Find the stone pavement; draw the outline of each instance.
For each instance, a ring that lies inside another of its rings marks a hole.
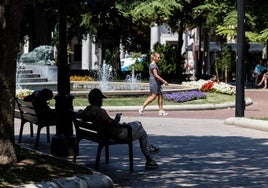
[[[103,155],[101,161],[100,172],[110,177],[113,181],[115,187],[183,187],[268,187],[268,132],[255,129],[259,124],[263,124],[262,127],[268,127],[268,123],[258,120],[254,120],[246,129],[239,126],[244,125],[251,120],[243,118],[231,118],[235,116],[235,108],[226,109],[206,110],[169,111],[169,115],[165,117],[159,117],[156,111],[145,111],[144,116],[139,116],[136,111],[123,111],[122,121],[129,121],[138,120],[142,122],[149,135],[150,142],[160,147],[160,152],[154,158],[160,166],[155,170],[145,170],[144,167],[145,160],[140,150],[138,141],[134,141],[134,172],[128,172],[128,157],[127,146],[112,146],[110,149],[110,164],[105,164]],[[268,108],[266,102],[267,90],[257,89],[259,90],[246,90],[246,95],[253,99],[253,104],[245,108],[245,117],[267,117]],[[76,161],[80,164],[92,168],[94,166],[96,151],[96,144],[88,141],[81,141],[80,148],[80,155]],[[45,141],[44,129],[41,136],[41,141],[39,151],[49,154],[49,146]],[[27,136],[23,137],[24,145],[32,148],[35,140]],[[16,126],[16,135],[18,135],[18,130],[19,126]],[[110,112],[112,117],[116,112]],[[16,124],[19,124],[19,120],[16,120]],[[54,128],[51,133],[55,133]]]

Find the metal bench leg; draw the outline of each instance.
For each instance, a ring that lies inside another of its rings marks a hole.
[[[22,139],[23,129],[25,123],[27,123],[23,120],[21,120],[20,130],[19,134],[19,138],[18,142],[21,143]]]
[[[33,123],[30,123],[30,131],[31,137],[35,136],[33,134]]]
[[[106,145],[105,148],[105,162],[108,163],[109,163],[109,145]]]
[[[134,171],[133,164],[133,143],[132,142],[128,144],[129,146],[129,169],[130,171]]]
[[[101,151],[103,147],[103,145],[102,144],[98,144],[98,146],[96,158],[95,166],[95,170],[98,170],[99,168],[100,159],[101,155]]]
[[[35,149],[37,149],[39,145],[40,136],[41,128],[39,125],[37,129],[36,141],[35,145]]]
[[[47,141],[49,144],[50,140],[50,127],[48,126],[46,126],[47,136]]]
[[[77,157],[79,154],[79,144],[80,140],[76,140],[74,151],[73,156],[73,162],[76,162]]]

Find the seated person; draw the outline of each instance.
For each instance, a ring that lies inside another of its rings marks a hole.
[[[38,116],[43,120],[54,122],[56,123],[56,113],[54,109],[51,109],[49,105],[48,106],[48,101],[52,99],[53,97],[53,93],[50,89],[46,89],[46,88],[44,89],[35,91],[30,95],[25,97],[24,100],[27,101],[31,101],[33,104],[33,106]]]
[[[264,65],[264,60],[262,59],[260,59],[260,62],[256,65],[252,76],[253,76],[254,79],[255,77],[255,86],[257,85],[259,78],[260,78],[264,75],[263,74],[267,72],[267,69]]]
[[[116,118],[112,119],[108,114],[105,109],[101,108],[104,98],[107,98],[103,94],[99,89],[95,88],[90,91],[88,95],[88,100],[90,104],[84,110],[80,110],[79,113],[85,120],[90,120],[94,123],[102,127],[99,127],[105,132],[103,133],[111,138],[126,139],[128,131],[126,127],[120,127],[118,124],[120,120]],[[148,136],[142,125],[140,121],[128,122],[132,129],[132,139],[134,140],[138,139],[140,144],[140,148],[146,159],[146,163],[145,168],[148,169],[152,169],[159,168],[155,161],[150,156],[159,152],[160,149],[148,144]]]
[[[268,88],[267,87],[267,85],[268,73],[264,73],[266,74],[263,74],[262,79],[257,85],[257,86],[261,86],[262,84],[263,82],[264,84],[263,90],[264,89]]]

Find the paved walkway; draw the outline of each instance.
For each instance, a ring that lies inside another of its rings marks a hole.
[[[268,187],[268,132],[252,129],[242,128],[238,126],[228,125],[224,124],[226,119],[235,116],[235,108],[230,109],[210,110],[205,110],[169,111],[169,116],[165,117],[159,117],[156,111],[145,111],[144,116],[139,116],[136,111],[129,111],[123,112],[122,121],[129,121],[138,120],[142,122],[149,135],[150,141],[160,147],[161,151],[154,158],[160,166],[158,170],[144,170],[144,164],[145,160],[140,151],[138,142],[134,141],[134,172],[128,172],[128,159],[127,146],[111,146],[110,151],[111,158],[109,164],[105,164],[103,157],[99,171],[111,177],[116,187],[182,187]],[[254,89],[246,91],[246,95],[253,99],[253,104],[245,108],[245,117],[252,118],[267,117],[268,108],[266,102],[266,98],[268,94],[268,90]],[[96,148],[96,144],[86,141],[82,141],[80,145],[80,155],[77,160],[79,164],[93,168],[95,160]],[[41,142],[39,150],[49,154],[49,146],[45,142],[45,135],[41,135]],[[27,137],[23,137],[24,145],[33,147],[34,139]],[[16,126],[16,135],[18,135],[18,126]],[[112,116],[116,112],[110,112]],[[16,120],[16,125],[20,121]],[[56,131],[51,130],[52,134]]]

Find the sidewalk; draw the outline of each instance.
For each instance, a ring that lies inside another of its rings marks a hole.
[[[160,153],[153,157],[159,163],[159,169],[150,171],[144,169],[144,164],[145,160],[140,150],[138,141],[134,141],[134,172],[128,172],[128,157],[127,146],[112,146],[110,149],[110,163],[105,165],[103,155],[101,161],[100,172],[107,175],[113,180],[115,187],[185,187],[268,187],[268,159],[267,161],[268,151],[267,147],[268,141],[267,132],[253,129],[244,128],[237,126],[233,126],[233,122],[228,125],[225,124],[226,121],[239,121],[239,118],[233,118],[236,110],[232,108],[230,109],[209,110],[195,111],[197,110],[180,111],[169,111],[169,116],[165,117],[158,117],[156,111],[146,111],[143,116],[139,116],[136,111],[124,111],[122,121],[129,121],[138,120],[142,122],[149,135],[150,141],[160,147]],[[246,94],[253,99],[253,104],[247,107],[245,111],[245,117],[262,117],[267,116],[266,97],[268,90],[247,90]],[[82,140],[80,146],[80,155],[77,160],[79,164],[94,168],[96,149],[96,144]],[[45,141],[45,134],[41,135],[40,151],[49,153],[49,146]],[[24,145],[31,147],[34,143],[34,139],[23,136]],[[19,121],[20,120],[16,120],[16,135],[18,135]],[[244,121],[243,125],[248,123],[248,119],[243,118],[239,122]],[[50,132],[55,135],[55,128]],[[110,112],[112,116],[116,112]],[[24,126],[26,131],[28,126]],[[252,122],[259,122],[255,120]]]

